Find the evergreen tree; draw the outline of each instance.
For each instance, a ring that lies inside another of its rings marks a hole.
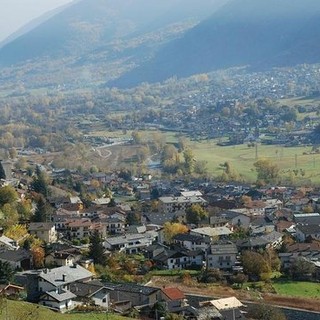
[[[95,264],[105,265],[106,261],[106,259],[104,253],[104,248],[102,242],[102,238],[98,230],[96,230],[91,234],[90,238],[89,255],[89,257],[93,259]]]
[[[34,191],[41,194],[45,197],[49,196],[48,195],[48,183],[45,174],[38,169],[38,166],[36,172],[36,177],[34,177],[34,179],[32,183],[32,187]]]
[[[11,282],[13,278],[14,272],[11,266],[8,262],[4,262],[0,261],[0,283],[7,283]]]
[[[36,208],[35,213],[32,220],[35,222],[46,222],[48,217],[50,213],[50,208],[45,199],[43,196],[40,196],[36,202]]]
[[[2,163],[0,160],[0,179],[4,179],[5,181],[6,177],[5,172],[3,166],[2,167]]]

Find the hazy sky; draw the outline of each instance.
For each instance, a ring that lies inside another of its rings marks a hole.
[[[39,16],[48,11],[72,1],[74,0],[0,0],[0,41],[4,40],[8,36],[25,24],[31,20]]]

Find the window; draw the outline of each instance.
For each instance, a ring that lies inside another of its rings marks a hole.
[[[102,302],[104,303],[108,302],[107,301],[106,297],[102,299]]]

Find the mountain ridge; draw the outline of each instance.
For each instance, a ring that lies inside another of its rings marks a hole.
[[[187,32],[182,38],[175,40],[160,50],[152,61],[124,75],[110,84],[111,86],[128,87],[134,86],[143,81],[150,82],[158,82],[174,76],[185,77],[198,73],[204,73],[220,69],[247,65],[256,70],[278,66],[285,66],[303,63],[311,63],[319,61],[320,48],[318,44],[320,36],[320,2],[315,0],[306,0],[305,5],[298,0],[282,0],[280,5],[278,0],[234,0],[227,4],[209,18]],[[313,51],[306,50],[308,46],[312,47]],[[306,48],[302,50],[305,44]]]

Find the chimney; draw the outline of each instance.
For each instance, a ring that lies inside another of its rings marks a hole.
[[[68,275],[64,274],[62,276],[62,281],[65,282],[66,280],[66,276]]]

